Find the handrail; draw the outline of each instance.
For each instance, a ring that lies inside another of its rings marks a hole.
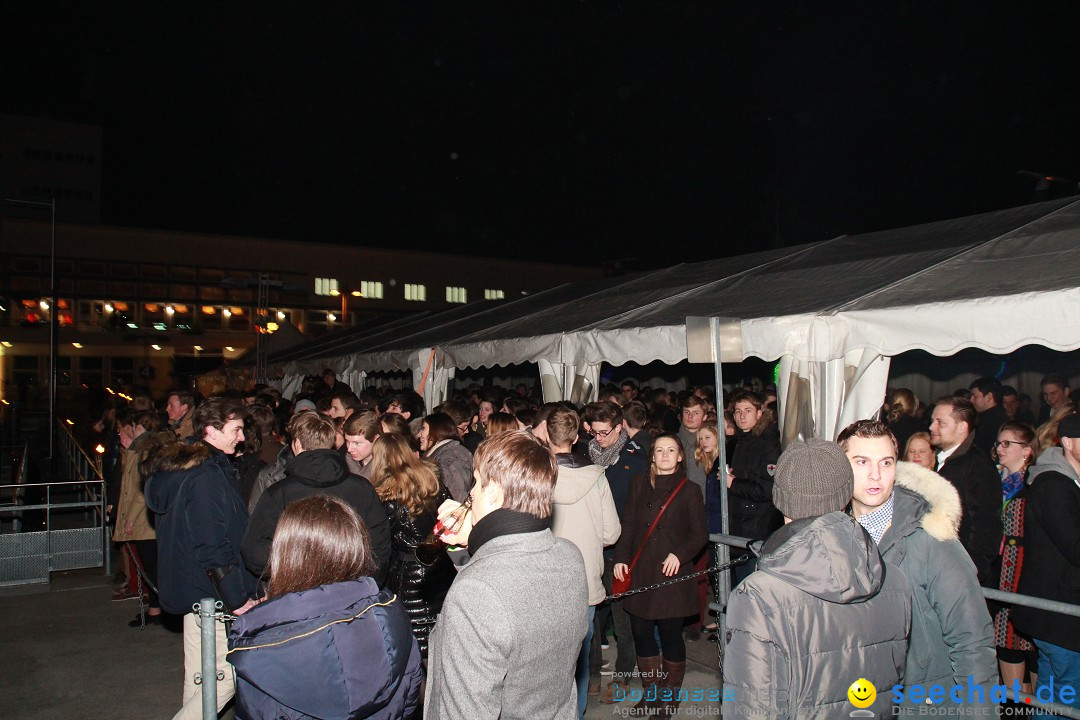
[[[1013,605],[1019,605],[1076,617],[1080,617],[1080,606],[1053,600],[988,588],[980,588],[986,599]],[[1080,709],[1051,702],[1043,703],[1035,696],[1020,692],[1017,697],[1012,687],[1005,685],[1006,697],[1014,702],[1025,703],[1044,712],[1080,720]],[[724,534],[710,534],[709,541],[715,543],[746,549],[753,541],[748,538]],[[709,606],[720,614],[726,609],[717,602]]]

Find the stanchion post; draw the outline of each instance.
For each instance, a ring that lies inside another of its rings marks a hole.
[[[209,598],[205,598],[200,601],[198,615],[201,622],[201,682],[203,713],[204,720],[215,720],[217,716],[217,669],[216,646],[216,610],[215,601]]]

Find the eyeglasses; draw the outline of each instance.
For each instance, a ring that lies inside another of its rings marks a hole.
[[[1030,444],[1017,441],[1002,440],[998,440],[993,444],[993,448],[1001,447],[1007,450],[1013,445],[1024,447],[1026,447]]]
[[[616,428],[612,428],[606,431],[589,430],[589,434],[597,438],[605,438],[609,436],[613,432],[615,432]]]

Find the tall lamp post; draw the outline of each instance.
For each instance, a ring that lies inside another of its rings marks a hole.
[[[54,197],[49,203],[14,199],[5,199],[6,203],[28,207],[49,208],[51,216],[50,247],[50,292],[51,304],[49,310],[50,347],[49,380],[49,427],[48,431],[49,449],[48,460],[54,460],[54,438],[57,392],[57,313],[59,308],[56,275],[56,202]]]

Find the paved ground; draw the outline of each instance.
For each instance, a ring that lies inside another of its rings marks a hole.
[[[54,573],[51,584],[0,590],[0,717],[10,720],[86,719],[169,718],[179,709],[183,668],[180,634],[156,625],[140,631],[126,626],[138,611],[135,601],[110,602],[112,588],[101,569]],[[715,644],[703,640],[688,644],[689,661],[685,687],[715,688],[718,684]],[[604,706],[592,701],[586,716],[590,719],[622,717],[623,705]],[[683,717],[717,716],[716,704],[688,704]],[[608,653],[614,663],[614,644]]]

